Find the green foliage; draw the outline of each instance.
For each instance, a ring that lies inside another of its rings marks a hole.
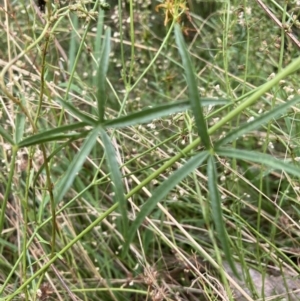
[[[262,295],[253,279],[247,280],[250,263],[263,275],[268,276],[266,266],[286,274],[285,265],[298,274],[300,270],[288,254],[298,247],[299,193],[299,90],[297,73],[300,67],[298,52],[286,37],[286,26],[277,29],[266,10],[249,2],[229,1],[212,5],[207,16],[198,16],[191,0],[189,12],[185,1],[164,1],[157,7],[150,1],[139,2],[131,0],[108,4],[102,1],[48,2],[45,16],[34,9],[35,5],[15,2],[0,12],[8,21],[0,38],[1,43],[0,104],[1,167],[0,176],[0,227],[1,277],[0,300],[13,300],[23,294],[25,300],[65,299],[100,300],[176,300],[231,298],[240,294],[250,300]],[[269,3],[269,10],[295,31],[297,10],[279,2]],[[222,289],[216,289],[211,277],[218,278]],[[193,287],[187,294],[180,288]],[[16,40],[16,27],[21,34]]]
[[[201,102],[195,75],[195,71],[193,67],[192,62],[185,46],[183,37],[180,26],[177,23],[175,26],[175,34],[176,40],[180,54],[182,59],[183,65],[184,71],[185,69],[186,78],[191,106],[195,120],[196,125],[199,137],[201,137],[202,142],[207,149],[211,148],[210,147],[210,141],[209,136],[207,132],[206,122],[202,111]]]

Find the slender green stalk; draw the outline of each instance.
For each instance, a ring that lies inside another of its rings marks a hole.
[[[230,1],[224,1],[224,3],[226,14],[224,12],[223,19],[223,29],[224,27],[223,34],[223,47],[222,51],[223,57],[223,61],[225,77],[227,95],[232,95],[231,90],[230,83],[231,81],[229,77],[229,73],[228,68],[229,68],[228,59],[228,51],[229,45],[228,47],[229,42],[228,41],[230,26],[230,19],[231,15],[230,8],[231,8]]]
[[[282,23],[283,27],[281,29],[281,41],[280,50],[278,66],[278,72],[280,72],[281,71],[283,66],[282,67],[283,62],[284,52],[285,41],[286,41],[285,37],[286,33],[285,32],[286,28],[285,27],[286,23],[287,9],[287,3],[285,0],[284,5],[282,19]]]
[[[0,216],[0,233],[1,237],[3,237],[2,235],[5,219],[6,221],[5,217],[8,200],[10,196],[11,190],[11,188],[13,184],[13,179],[15,168],[16,160],[18,149],[16,146],[13,146],[12,149],[12,155],[10,164],[10,168],[8,176],[6,189],[5,191],[4,198],[2,204]]]
[[[118,14],[119,24],[120,42],[120,53],[122,66],[123,70],[121,71],[122,73],[122,77],[125,87],[127,87],[127,78],[126,73],[127,75],[127,69],[125,59],[124,44],[123,46],[124,39],[123,34],[124,36],[123,27],[123,23],[122,10],[122,6],[123,2],[124,4],[126,3],[121,0],[118,0]]]
[[[134,6],[133,0],[131,0],[129,1],[130,9],[130,30],[131,48],[131,55],[130,66],[129,75],[128,86],[130,87],[131,82],[133,75],[133,71],[135,63],[135,39],[134,20],[133,6]]]
[[[54,256],[55,251],[56,237],[56,217],[55,204],[53,192],[52,182],[51,178],[50,167],[48,163],[47,154],[44,144],[42,144],[41,147],[43,154],[45,165],[44,163],[46,174],[46,183],[50,198],[50,202],[52,219],[52,227],[51,250],[51,256]],[[37,127],[38,118],[40,118],[40,114],[43,102],[44,95],[45,91],[46,61],[46,55],[48,51],[50,41],[50,37],[51,36],[47,35],[45,41],[42,56],[42,62],[41,79],[39,99],[38,108],[34,121],[34,122]],[[34,150],[31,147],[30,156],[32,160]],[[29,180],[30,170],[28,170],[27,180]],[[26,185],[27,193],[30,187]],[[26,198],[26,204],[28,204],[28,198]],[[25,211],[27,215],[27,208],[26,207]],[[26,241],[24,245],[26,247]],[[26,195],[28,196],[28,192]]]

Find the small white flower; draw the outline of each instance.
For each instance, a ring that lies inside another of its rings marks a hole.
[[[285,86],[284,85],[283,90],[285,90],[286,93],[291,93],[295,90],[289,86]]]
[[[137,263],[133,269],[133,270],[137,270],[139,266],[139,263]]]
[[[251,7],[247,7],[245,8],[245,12],[247,15],[251,15],[252,11],[252,8]]]
[[[151,129],[155,129],[156,128],[155,124],[151,123],[147,124],[147,127]]]
[[[270,80],[274,78],[275,77],[275,73],[271,73],[267,79],[268,80]]]

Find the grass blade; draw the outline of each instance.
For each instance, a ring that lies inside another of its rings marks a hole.
[[[52,141],[62,140],[73,137],[76,137],[76,135],[80,135],[84,133],[76,133],[64,134],[64,132],[83,128],[86,124],[87,123],[79,122],[78,123],[74,123],[69,125],[63,126],[36,134],[22,140],[18,145],[19,148],[24,147],[26,147]]]
[[[187,161],[181,168],[176,171],[166,180],[157,188],[154,191],[152,195],[146,202],[142,207],[139,213],[129,229],[129,233],[124,246],[123,250],[124,254],[126,254],[129,246],[137,230],[143,222],[144,220],[161,200],[168,195],[169,192],[181,181],[194,170],[205,161],[209,154],[206,150],[196,155]]]
[[[99,6],[98,17],[97,27],[96,34],[94,44],[94,53],[95,57],[99,57],[100,53],[101,53],[102,39],[103,30],[104,24],[104,12]],[[93,86],[96,87],[98,83],[97,81],[97,77],[93,77]]]
[[[185,102],[161,105],[146,109],[124,116],[103,122],[105,127],[114,128],[122,128],[139,124],[150,122],[155,119],[159,118],[187,110],[189,107],[189,102],[185,100]]]
[[[150,122],[154,119],[161,118],[173,114],[177,113],[182,112],[191,108],[190,101],[183,101],[174,103],[161,105],[146,109],[124,116],[111,120],[105,121],[103,125],[108,128],[122,128],[126,127]],[[224,99],[217,99],[205,98],[200,101],[203,106],[213,105],[228,104],[228,101]]]
[[[76,58],[76,53],[78,42],[77,32],[79,28],[78,29],[79,23],[78,17],[75,13],[70,16],[71,20],[71,25],[73,29],[71,33],[68,55],[68,71],[71,75]]]
[[[109,137],[103,128],[101,128],[100,133],[105,150],[106,157],[111,178],[113,186],[113,189],[115,193],[114,197],[115,201],[119,203],[119,207],[121,214],[122,218],[122,222],[123,232],[124,238],[127,237],[128,226],[127,205],[127,201],[125,198],[125,192],[124,194],[122,175],[120,169],[117,159],[117,155]]]
[[[282,114],[289,108],[299,102],[300,98],[300,97],[296,97],[291,100],[284,103],[276,107],[272,110],[262,115],[261,115],[254,120],[248,123],[241,125],[236,129],[232,131],[222,139],[215,144],[216,149],[217,148],[222,145],[223,145],[232,141],[253,130],[258,128],[272,119]]]
[[[210,156],[208,159],[207,173],[208,179],[208,185],[212,214],[213,219],[216,229],[217,235],[221,244],[223,252],[224,252],[225,258],[228,262],[232,270],[238,278],[240,278],[234,264],[233,257],[232,259],[230,248],[229,239],[223,219],[221,204],[221,200],[217,184],[218,180],[217,173],[215,165],[215,160],[214,156]]]
[[[220,156],[228,157],[242,160],[247,161],[263,164],[268,166],[274,169],[275,170],[282,170],[288,173],[297,177],[300,177],[300,167],[291,164],[275,158],[274,157],[270,155],[257,152],[237,149],[229,148],[220,148],[216,150],[216,153]]]
[[[175,24],[175,35],[176,41],[182,60],[186,76],[186,80],[188,88],[190,103],[191,101],[191,108],[194,116],[198,134],[201,139],[204,145],[208,150],[210,147],[210,141],[204,116],[201,104],[201,99],[199,94],[196,80],[195,73],[190,57],[185,45],[180,26],[179,24]]]
[[[94,119],[83,113],[72,105],[70,102],[67,102],[61,99],[58,99],[57,102],[59,102],[62,106],[65,109],[69,112],[70,112],[74,115],[81,121],[92,126],[96,126],[95,125],[97,121]]]
[[[7,129],[6,131],[0,124],[0,135],[7,141],[12,145],[16,144],[15,143],[8,133]]]
[[[110,45],[111,30],[108,26],[105,33],[105,37],[103,42],[103,46],[98,69],[97,76],[98,89],[97,90],[97,103],[99,118],[99,122],[103,122],[104,118],[106,99],[106,76],[108,68],[109,63]]]
[[[56,203],[59,203],[62,199],[66,192],[68,191],[72,184],[74,179],[84,163],[91,150],[97,142],[97,138],[99,134],[99,129],[100,131],[101,127],[99,124],[98,126],[94,128],[86,138],[79,152],[78,152],[69,166],[65,174],[58,184],[55,197],[56,197]]]
[[[25,124],[26,119],[24,114],[19,112],[18,112],[16,116],[15,131],[15,142],[17,143],[22,140],[24,134]]]

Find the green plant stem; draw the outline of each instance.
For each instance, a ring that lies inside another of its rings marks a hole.
[[[224,12],[224,18],[223,22],[224,24],[223,39],[223,43],[222,47],[223,47],[222,51],[223,55],[223,63],[224,67],[225,79],[226,85],[227,95],[232,95],[230,85],[230,81],[228,69],[228,43],[229,23],[231,15],[230,8],[230,1],[224,2],[224,4],[225,6],[226,4],[226,15]]]
[[[135,38],[134,25],[134,21],[133,6],[134,4],[132,0],[130,0],[130,29],[131,47],[131,58],[129,76],[129,80],[128,84],[130,87],[132,76],[133,78],[133,73],[135,58],[134,60],[135,54]]]
[[[50,202],[52,221],[51,247],[51,257],[53,257],[55,252],[56,232],[56,217],[55,204],[53,192],[51,176],[49,164],[47,157],[47,153],[44,144],[41,144],[41,148],[45,164],[44,163],[46,174],[46,183],[50,198]],[[46,62],[46,55],[48,51],[50,41],[50,37],[51,36],[47,35],[43,49],[42,58],[41,82],[40,87],[40,92],[38,105],[38,109],[34,120],[35,126],[37,126],[37,122],[40,115],[41,110],[45,91],[45,84]],[[26,206],[28,202],[28,193],[26,200]],[[31,156],[33,155],[33,151],[31,151]],[[29,179],[29,172],[27,178]],[[29,191],[29,184],[27,187]],[[27,215],[27,209],[26,212]]]
[[[283,25],[281,29],[281,42],[280,51],[278,67],[278,72],[280,72],[282,68],[283,62],[284,53],[285,35],[285,26],[284,26],[286,22],[287,4],[286,0],[285,2],[283,11],[282,20],[282,25]]]
[[[2,238],[2,233],[4,225],[6,209],[10,193],[13,182],[13,177],[15,169],[15,166],[18,148],[15,146],[13,146],[12,151],[12,156],[10,165],[10,169],[9,171],[7,184],[5,192],[4,197],[2,204],[0,218],[0,234]]]
[[[124,82],[124,86],[127,87],[127,86],[126,67],[124,53],[124,48],[123,41],[124,43],[123,32],[123,26],[122,9],[122,0],[118,0],[118,14],[119,24],[120,42],[120,51],[122,66],[123,70],[122,78]],[[125,75],[124,77],[123,75],[124,73]]]

